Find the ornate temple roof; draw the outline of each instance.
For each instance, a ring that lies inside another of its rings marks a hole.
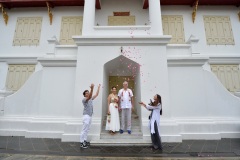
[[[47,0],[49,1],[43,0],[0,0],[0,3],[6,8],[11,8],[30,7],[46,7],[46,2],[50,2],[48,3],[51,4],[52,7],[59,6],[84,6],[84,0]],[[201,5],[229,5],[240,6],[240,0],[199,0],[198,4]],[[161,5],[186,5],[193,6],[196,2],[196,0],[161,0]],[[148,8],[148,0],[144,0],[143,3],[143,7],[144,9]],[[96,8],[99,9],[101,8],[100,1],[101,0],[96,0]]]

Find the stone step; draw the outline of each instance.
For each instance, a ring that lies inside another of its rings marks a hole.
[[[140,126],[139,128],[131,128],[131,131],[134,132],[141,132]],[[102,127],[102,129],[101,133],[106,133],[104,132],[108,133],[110,131],[106,130],[105,131],[105,127]],[[127,132],[127,131],[126,130],[126,132]]]
[[[140,122],[137,120],[133,120],[131,123],[132,127],[136,126],[139,127],[140,127]],[[103,120],[102,123],[103,126],[107,126],[106,125],[107,120]],[[120,123],[121,123],[121,122],[120,121]]]
[[[95,140],[91,141],[91,145],[94,146],[150,146],[151,144],[151,140],[145,140],[141,138],[136,139],[134,138],[130,139],[103,139]]]
[[[142,139],[143,134],[140,132],[132,132],[132,134],[127,134],[129,133],[125,132],[122,134],[120,134],[119,132],[117,133],[113,135],[112,135],[108,133],[101,133],[100,135],[100,139]]]
[[[131,126],[140,126],[139,122],[134,122],[136,123],[131,123]],[[103,121],[102,125],[105,126],[106,126],[106,121]],[[120,121],[120,123],[121,123],[121,122]]]
[[[139,118],[134,118],[132,115],[131,119],[133,120],[137,120],[138,122]],[[107,119],[106,115],[103,119]],[[121,119],[121,116],[118,118]]]
[[[132,125],[131,129],[132,128],[133,129],[141,129],[140,125]],[[104,123],[102,126],[103,130],[106,126]]]
[[[110,131],[106,131],[105,128],[107,121],[107,116],[105,116],[103,121],[102,122],[102,130],[100,135],[100,139],[104,142],[107,141],[105,142],[114,143],[109,141],[115,140],[113,142],[121,140],[119,141],[122,142],[118,144],[123,144],[125,141],[128,145],[129,144],[129,140],[136,139],[136,141],[133,141],[134,143],[138,141],[143,138],[143,134],[142,134],[140,125],[139,118],[134,118],[138,116],[136,114],[132,114],[132,119],[131,117],[132,122],[131,123],[132,127],[131,128],[132,133],[130,134],[126,131],[122,134],[121,135],[118,131],[116,134],[112,135],[108,132]],[[121,117],[120,115],[120,119],[121,121]]]
[[[137,120],[133,119],[131,119],[131,122],[136,122],[134,123],[139,122],[138,118]],[[103,119],[105,120],[101,120],[103,121],[107,121],[107,119]],[[121,121],[121,119],[118,120]]]
[[[133,120],[139,120],[139,118],[135,118],[139,116],[135,115],[132,115],[131,118]],[[107,119],[107,116],[104,116],[104,119]],[[121,118],[121,116],[119,115],[120,120]]]

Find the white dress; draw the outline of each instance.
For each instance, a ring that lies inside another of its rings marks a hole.
[[[106,126],[106,130],[109,130],[115,132],[115,131],[119,131],[120,127],[119,115],[118,108],[115,107],[119,105],[114,101],[114,97],[111,97],[111,103],[109,104],[110,112],[111,116],[110,114],[110,122],[108,122],[108,118],[107,117]]]

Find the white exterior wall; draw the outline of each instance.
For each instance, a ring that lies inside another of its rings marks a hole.
[[[1,48],[0,52],[0,56],[13,56],[17,57],[22,56],[33,56],[37,57],[45,55],[48,51],[49,47],[50,47],[47,40],[54,36],[55,35],[59,41],[60,36],[61,22],[62,16],[83,16],[83,7],[56,7],[52,9],[53,15],[53,21],[51,26],[50,23],[48,15],[47,8],[26,8],[14,9],[8,10],[9,19],[8,23],[7,27],[1,15],[0,18],[0,22],[1,20],[0,27],[2,28],[0,32],[1,34],[0,46]],[[40,41],[39,46],[13,46],[13,42],[15,29],[18,17],[43,17],[41,32]]]
[[[239,119],[240,107],[237,107],[237,104],[240,105],[240,99],[236,97],[231,93],[226,90],[226,89],[217,78],[214,73],[205,70],[200,66],[194,66],[190,67],[169,67],[169,80],[170,84],[171,106],[174,111],[170,114],[175,118],[182,118],[186,117],[193,118],[225,118],[230,117],[234,119],[237,118]],[[218,99],[218,101],[214,101],[211,99]],[[211,82],[215,81],[215,83]]]
[[[238,10],[235,6],[199,6],[195,23],[192,23],[192,8],[188,6],[161,6],[162,15],[183,15],[185,35],[185,41],[192,35],[196,37],[190,44],[178,45],[172,44],[167,46],[165,43],[169,37],[160,36],[152,33],[150,23],[145,27],[145,21],[149,22],[149,10],[142,10],[142,1],[120,1],[102,0],[102,9],[95,12],[94,22],[101,26],[94,26],[91,33],[83,32],[83,36],[74,37],[76,42],[84,38],[78,46],[50,45],[46,41],[55,35],[59,39],[60,35],[61,21],[61,16],[83,16],[83,7],[53,7],[53,25],[49,24],[47,8],[12,9],[8,11],[9,21],[7,27],[3,22],[2,16],[0,16],[0,36],[5,39],[0,41],[0,89],[4,88],[7,74],[7,57],[14,58],[18,64],[27,63],[22,57],[35,59],[37,66],[36,71],[19,91],[6,98],[0,98],[0,109],[4,110],[0,117],[0,135],[18,135],[30,137],[45,137],[60,138],[64,141],[78,141],[82,123],[81,119],[83,110],[81,101],[83,97],[82,93],[92,82],[96,84],[95,92],[99,82],[103,85],[97,98],[94,103],[94,113],[90,138],[94,140],[99,140],[102,120],[106,112],[106,108],[108,92],[108,69],[104,65],[121,54],[119,49],[122,45],[124,50],[129,47],[138,49],[141,59],[129,58],[142,66],[140,71],[143,75],[138,75],[136,89],[140,92],[136,93],[136,101],[148,102],[157,92],[161,95],[163,100],[163,115],[161,119],[161,134],[163,141],[178,142],[184,139],[214,139],[239,137],[240,111],[240,100],[228,92],[211,72],[202,67],[206,62],[210,61],[208,57],[222,57],[220,63],[240,63],[239,59],[232,61],[240,56],[240,43],[239,30],[240,24],[237,16]],[[203,15],[215,15],[230,16],[234,35],[235,45],[207,45],[203,20]],[[32,16],[43,16],[40,46],[12,46],[17,17],[29,17]],[[107,18],[114,11],[129,11],[136,16],[136,24],[135,28],[123,26],[119,27],[107,27]],[[148,119],[149,112],[138,108],[143,135],[143,139],[149,140]],[[155,43],[156,38],[164,40],[164,42]],[[114,41],[108,41],[111,37]],[[49,52],[52,55],[44,55]],[[233,60],[227,60],[230,56]]]
[[[173,122],[170,123],[176,124],[175,128],[177,128],[179,136],[180,134],[183,139],[210,139],[231,138],[235,138],[239,137],[239,129],[240,99],[236,97],[226,90],[213,73],[204,67],[200,66],[189,66],[187,67],[182,64],[182,67],[176,66],[170,66],[169,69],[170,96],[171,106],[172,110],[171,115]],[[162,133],[166,134],[171,131],[166,128],[162,127]],[[163,126],[168,121],[163,119]]]
[[[169,67],[169,75],[171,102],[172,109],[171,116],[175,118],[192,117],[196,118],[203,117],[201,118],[208,117],[209,117],[208,112],[208,107],[206,104],[205,90],[204,83],[203,71],[201,67],[197,66],[192,66],[190,67]]]
[[[44,68],[43,69],[41,87],[40,94],[39,107],[38,111],[37,116],[56,117],[71,117],[72,113],[72,111],[74,92],[73,94],[75,79],[75,74],[76,70],[75,67],[46,67]],[[56,99],[53,101],[51,100]]]
[[[122,1],[114,0],[102,0],[101,3],[101,8],[100,10],[96,10],[95,23],[95,25],[99,24],[99,26],[108,26],[108,16],[113,16],[113,12],[130,12],[131,17],[132,16],[135,16],[135,24],[138,25],[148,25],[150,24],[149,19],[149,13],[148,9],[142,9],[143,5],[141,1],[137,0],[130,0],[132,1],[126,0],[120,0]]]
[[[129,59],[141,65],[140,71],[143,76],[137,78],[136,82],[140,84],[138,90],[142,92],[136,95],[142,97],[136,97],[136,100],[141,100],[149,103],[149,98],[151,98],[157,93],[162,94],[162,99],[164,103],[165,108],[165,112],[164,117],[170,117],[170,106],[169,101],[167,63],[166,50],[166,46],[162,45],[155,45],[152,41],[151,37],[141,41],[137,39],[137,44],[133,39],[125,38],[121,38],[105,39],[105,41],[98,40],[99,37],[95,39],[91,39],[96,43],[87,43],[92,41],[87,39],[90,37],[75,37],[76,41],[80,45],[78,48],[78,59],[76,75],[75,94],[74,108],[75,112],[74,117],[82,115],[83,110],[78,106],[82,106],[80,96],[82,96],[82,92],[92,83],[96,85],[100,83],[105,84],[107,83],[101,80],[107,80],[107,78],[103,77],[104,69],[104,65],[113,59],[117,58],[121,55],[120,48],[122,45],[123,51],[130,50],[130,52],[134,52],[134,50],[137,50],[140,58],[129,57]],[[103,95],[104,98],[97,98],[94,103],[94,113],[92,125],[93,125],[94,131],[90,131],[95,140],[99,139],[99,135],[101,127],[101,120],[102,116],[106,114],[105,112],[106,110],[105,105],[101,106],[101,104],[106,104],[106,99],[105,99],[107,95]],[[149,139],[148,119],[149,111],[143,109],[138,105],[136,105],[137,110],[141,111],[140,115],[142,116],[142,123],[143,139]],[[101,89],[99,96],[100,97],[108,91],[105,87]],[[119,59],[115,64],[117,67],[120,62]],[[135,43],[135,46],[131,46],[130,43]],[[150,49],[148,45],[154,45]],[[163,39],[167,37],[165,37],[158,37]],[[82,46],[84,42],[86,45]],[[92,63],[95,66],[91,66]],[[101,102],[105,100],[105,103]],[[68,134],[74,134],[73,132]],[[73,140],[72,138],[67,140]]]
[[[0,90],[5,88],[6,76],[8,71],[8,67],[7,63],[3,62],[0,62]]]
[[[199,6],[197,12],[195,23],[192,22],[192,8],[188,6],[162,6],[162,15],[183,15],[185,38],[186,42],[192,34],[193,35],[197,38],[199,39],[199,40],[198,44],[194,46],[194,50],[198,53],[202,55],[211,56],[240,56],[240,37],[240,33],[239,29],[240,25],[238,15],[239,10],[237,7],[233,6]],[[205,30],[203,16],[206,16],[204,15],[223,16],[230,16],[233,34],[235,42],[235,45],[207,45],[205,33]],[[181,53],[179,53],[179,56],[181,56]]]
[[[48,48],[49,46],[47,40],[48,39],[55,35],[58,39],[60,38],[61,20],[62,16],[83,16],[83,7],[56,7],[52,9],[54,17],[52,25],[49,24],[49,18],[47,12],[44,8],[30,9],[32,8],[24,9],[11,9],[8,13],[10,18],[9,19],[7,27],[4,23],[0,23],[1,30],[1,34],[4,39],[0,41],[0,46],[2,46],[0,52],[0,56],[41,56],[48,52]],[[239,55],[240,46],[238,45],[240,42],[240,37],[238,36],[240,32],[238,29],[240,26],[237,14],[239,10],[234,6],[225,6],[221,7],[217,6],[199,6],[197,13],[196,20],[194,24],[192,22],[191,11],[192,13],[192,8],[188,6],[161,6],[162,10],[162,15],[183,15],[184,20],[185,40],[188,40],[191,34],[200,39],[198,44],[195,49],[201,54],[221,56],[227,55],[225,56],[234,55]],[[206,41],[204,25],[203,19],[203,15],[211,15],[230,16],[234,37],[235,45],[207,45]],[[35,17],[39,16],[43,17],[40,45],[38,46],[12,46],[16,24],[17,17]],[[103,10],[96,10],[96,15],[95,19],[96,23],[99,23],[101,28],[101,24],[107,25],[107,18],[109,14],[110,16],[114,10],[118,11],[127,10],[136,16],[136,25],[144,25],[146,20],[148,22],[149,15],[148,10],[141,9],[142,2],[136,2],[134,6],[134,2],[130,1],[125,5],[116,5],[116,7],[113,7],[111,2],[103,1],[102,4]],[[132,32],[138,32],[136,28],[125,31],[125,34],[131,35]],[[115,29],[109,32],[112,33],[117,34]],[[144,30],[142,33],[149,34],[151,34]],[[3,18],[0,16],[0,21],[3,22]],[[112,7],[111,10],[107,8]],[[129,7],[133,7],[130,10]],[[123,31],[116,31],[121,32]]]

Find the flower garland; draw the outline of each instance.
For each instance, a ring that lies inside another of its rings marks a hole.
[[[131,101],[131,95],[129,91],[130,90],[127,90],[129,97],[129,101]],[[125,91],[122,91],[121,98],[122,96],[121,100],[123,101],[123,92]]]

